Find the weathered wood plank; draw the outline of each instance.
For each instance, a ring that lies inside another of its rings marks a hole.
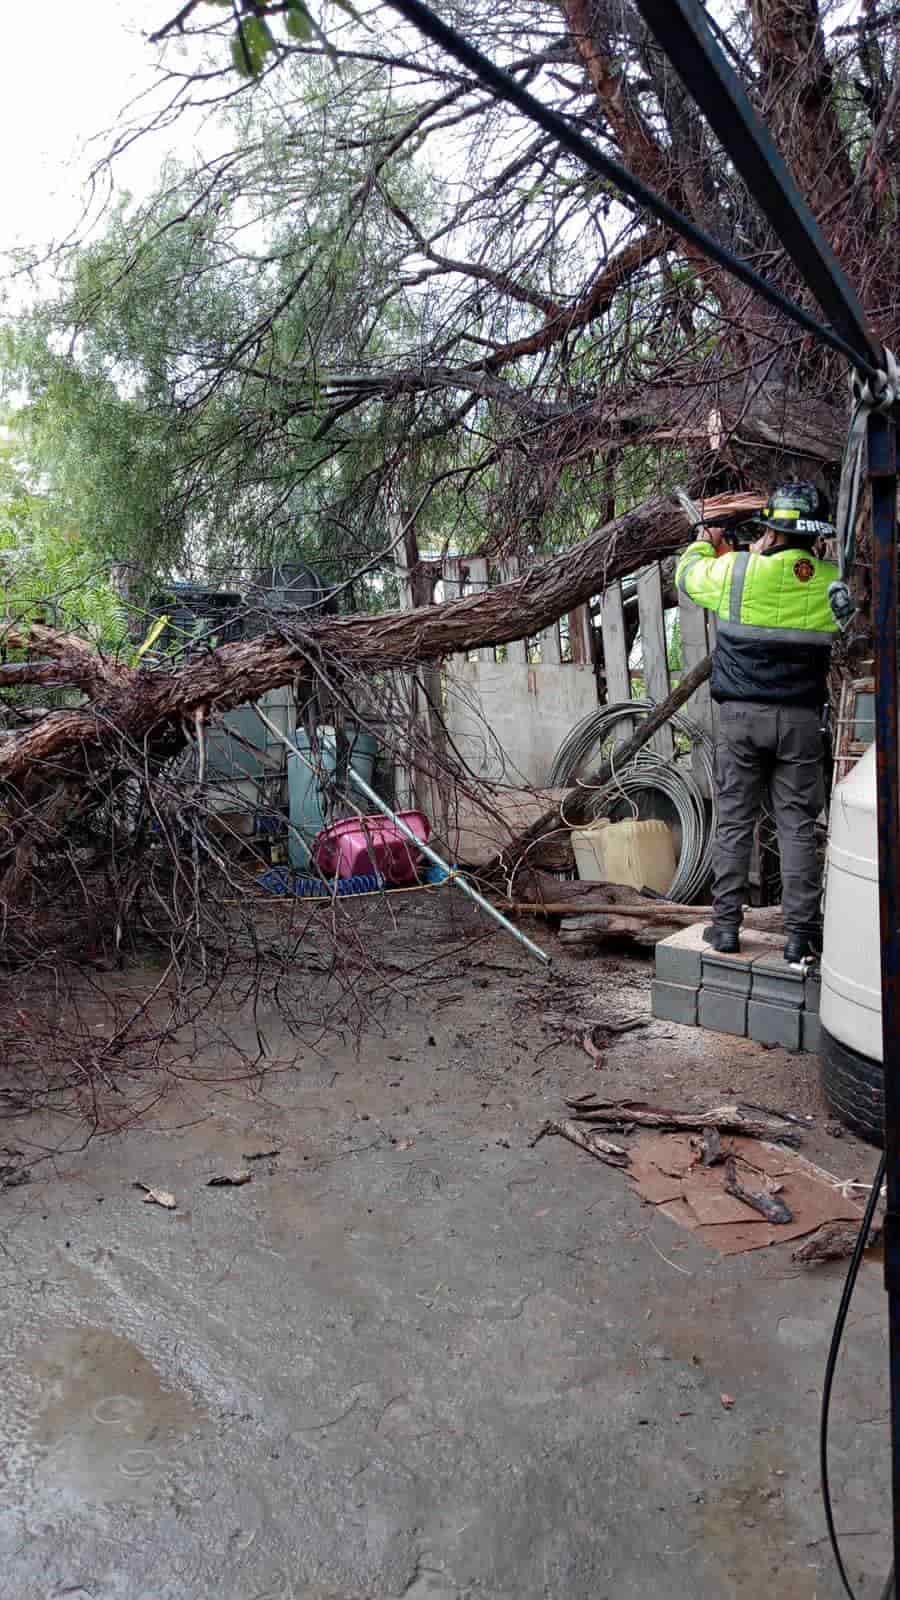
[[[645,690],[646,696],[657,704],[668,698],[670,687],[660,567],[658,563],[653,563],[638,574],[637,585],[639,620]],[[670,760],[674,754],[674,739],[671,726],[667,724],[655,734],[650,742],[659,755]]]
[[[460,557],[444,556],[441,569],[444,601],[451,601],[460,598],[462,580],[460,568]]]
[[[573,664],[594,665],[593,633],[590,610],[586,604],[574,609],[568,616],[571,659]]]
[[[558,624],[555,624],[540,634],[541,658],[542,665],[561,665],[561,653],[559,629]]]
[[[527,664],[527,646],[525,638],[509,641],[506,647],[506,656],[507,662],[522,665]],[[515,580],[519,575],[519,562],[517,557],[510,557],[501,563],[501,581],[508,582]]]
[[[468,568],[469,588],[471,592],[484,592],[489,588],[488,575],[488,564],[486,559],[474,557],[468,560],[467,564]],[[477,649],[477,660],[494,663],[495,658],[495,651],[493,646],[482,646]]]
[[[606,680],[607,704],[613,704],[631,700],[631,689],[621,583],[617,581],[606,590],[601,599],[601,624]],[[629,739],[634,731],[634,723],[624,720],[620,726],[620,740]]]
[[[709,625],[711,620],[705,611],[679,591],[679,611],[684,669],[687,673],[712,650],[714,643]],[[710,735],[714,735],[714,710],[708,680],[694,691],[685,707],[686,714]],[[693,775],[703,794],[709,791],[700,756],[695,752],[692,763]]]

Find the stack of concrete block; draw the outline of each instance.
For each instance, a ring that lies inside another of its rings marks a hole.
[[[702,939],[703,923],[698,923],[682,930],[656,945],[656,975],[652,985],[652,1012],[656,1018],[750,1038],[767,1045],[781,1045],[790,1050],[819,1051],[819,977],[817,971],[804,971],[788,965],[783,958],[784,937],[751,931],[742,932],[740,953],[726,956],[713,951]]]

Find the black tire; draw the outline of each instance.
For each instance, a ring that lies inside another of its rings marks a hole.
[[[884,1104],[884,1077],[882,1064],[867,1057],[838,1041],[822,1028],[820,1052],[823,1088],[828,1104],[841,1122],[863,1139],[879,1147],[883,1146]]]

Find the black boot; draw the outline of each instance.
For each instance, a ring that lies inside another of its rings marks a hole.
[[[794,966],[804,966],[819,959],[820,951],[819,942],[812,934],[805,932],[791,932],[788,937],[783,953],[785,962]]]
[[[714,923],[703,929],[703,940],[717,952],[723,954],[738,954],[740,949],[739,930],[737,926]]]

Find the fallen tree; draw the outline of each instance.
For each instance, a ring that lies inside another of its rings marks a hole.
[[[142,750],[149,739],[178,741],[183,723],[200,713],[223,712],[259,698],[265,691],[303,679],[407,669],[484,646],[499,645],[536,634],[613,582],[651,560],[670,554],[690,538],[690,523],[677,503],[659,496],[604,525],[582,543],[506,583],[483,592],[413,610],[307,621],[282,619],[277,633],[212,649],[175,671],[164,667],[145,669],[105,660],[82,639],[41,626],[5,628],[0,637],[6,648],[33,649],[42,657],[35,665],[35,681],[43,681],[49,657],[58,672],[56,680],[82,690],[89,704],[49,714],[35,726],[0,743],[0,782],[28,797],[52,784],[83,779],[107,750],[112,757],[117,736]],[[722,495],[704,502],[704,515],[713,518],[759,507],[758,495]],[[29,682],[26,669],[17,682]]]

